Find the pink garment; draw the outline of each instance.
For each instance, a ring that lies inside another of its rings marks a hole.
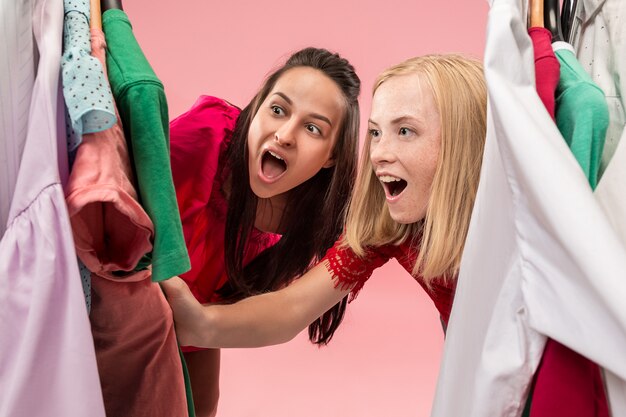
[[[535,64],[535,79],[537,92],[539,96],[551,117],[555,121],[555,94],[560,76],[560,65],[553,50],[551,41],[552,37],[551,33],[548,29],[539,27],[533,27],[528,30],[533,45]]]
[[[96,352],[102,390],[107,417],[150,416],[187,416],[187,402],[181,360],[176,339],[172,312],[158,284],[150,281],[150,271],[143,271],[121,281],[114,281],[92,274],[92,296],[91,327]]]
[[[122,129],[119,124],[108,130],[84,136],[78,151],[68,187],[70,192],[67,198],[78,247],[79,241],[83,245],[80,249],[81,258],[88,267],[96,266],[92,279],[92,294],[91,325],[104,401],[107,417],[146,416],[187,416],[187,402],[181,360],[176,339],[171,310],[159,286],[150,280],[150,271],[146,270],[128,275],[115,276],[115,270],[132,270],[141,256],[151,249],[150,239],[153,229],[152,223],[137,201],[137,195],[132,185],[132,173]],[[91,28],[92,54],[104,64],[106,46],[102,30]],[[108,249],[105,242],[112,246]]]
[[[62,173],[67,170],[67,155],[63,101],[59,84],[63,18],[63,0],[26,0],[21,3],[24,18],[32,20],[32,32],[27,25],[17,26],[21,33],[25,29],[35,41],[39,56],[28,116],[27,134],[5,232],[0,243],[0,417],[40,416],[105,417],[88,318],[61,181]]]
[[[134,180],[126,143],[119,116],[118,123],[111,128],[100,132],[83,135],[83,140],[78,149],[66,191],[66,199],[74,236],[77,254],[89,270],[102,276],[114,278],[113,271],[132,271],[143,255],[152,250],[151,239],[154,233],[153,223],[138,202],[137,193],[133,185]],[[105,43],[103,31],[91,28],[92,55],[101,61],[105,74]]]

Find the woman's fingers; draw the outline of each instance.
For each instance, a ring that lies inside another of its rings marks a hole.
[[[204,315],[202,311],[203,307],[193,295],[185,282],[178,277],[174,277],[160,283],[160,284],[166,295],[166,298],[172,309],[176,328],[176,333],[180,344],[184,346],[190,345],[199,346],[201,338],[202,329],[206,323]]]
[[[172,299],[176,299],[188,297],[193,297],[186,283],[179,277],[176,276],[160,283],[161,287],[164,291],[168,300]]]

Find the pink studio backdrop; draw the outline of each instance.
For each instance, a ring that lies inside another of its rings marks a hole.
[[[429,53],[462,52],[481,59],[484,46],[487,1],[363,0],[272,1],[169,1],[125,0],[124,5],[142,47],[165,86],[172,118],[185,111],[200,94],[215,95],[243,107],[250,99],[269,71],[283,61],[291,52],[306,46],[324,47],[338,52],[352,62],[362,80],[361,123],[364,132],[371,101],[371,86],[376,75],[387,67],[413,56]],[[377,271],[355,302],[350,305],[344,322],[329,346],[320,349],[308,343],[305,332],[286,345],[257,349],[234,349],[222,351],[220,416],[232,417],[387,416],[427,416],[430,412],[442,350],[443,334],[435,308],[416,282],[394,261]]]

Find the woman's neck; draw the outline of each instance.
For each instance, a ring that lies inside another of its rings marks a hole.
[[[267,199],[259,199],[258,201],[254,226],[261,231],[275,233],[282,233],[281,228],[282,219],[287,205],[288,193],[284,193]]]

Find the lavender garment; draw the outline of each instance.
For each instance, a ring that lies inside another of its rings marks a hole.
[[[0,417],[19,417],[23,416],[104,417],[104,408],[99,383],[94,350],[80,282],[68,216],[61,183],[67,172],[67,159],[59,80],[61,34],[63,22],[63,0],[26,0],[33,8],[33,35],[40,55],[31,101],[25,146],[9,213],[6,231],[0,243]]]
[[[0,237],[4,233],[14,192],[25,140],[30,99],[34,82],[34,60],[32,30],[32,1],[5,1],[0,4],[0,69]]]

